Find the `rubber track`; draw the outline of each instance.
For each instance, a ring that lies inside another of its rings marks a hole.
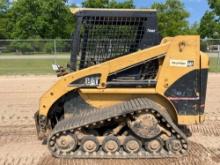
[[[71,154],[64,155],[53,151],[53,148],[49,145],[52,140],[56,139],[57,135],[64,133],[71,132],[82,127],[88,127],[94,123],[98,123],[102,121],[109,121],[115,118],[120,117],[126,117],[126,115],[136,113],[134,112],[150,110],[156,111],[165,119],[164,122],[167,122],[175,135],[179,135],[182,142],[187,146],[187,142],[185,134],[173,123],[171,119],[167,114],[162,111],[160,111],[162,107],[161,106],[146,98],[137,98],[111,107],[100,109],[102,110],[89,111],[86,113],[81,114],[72,118],[60,121],[55,127],[51,133],[48,139],[48,147],[51,152],[55,157],[68,158],[126,158],[129,156],[129,158],[150,158],[173,157],[179,156],[181,155],[174,154],[167,152],[153,155],[153,154],[142,152],[140,154],[128,154],[124,152],[120,153],[112,154],[107,154],[101,151],[96,153],[90,154],[86,153],[86,154],[81,153],[81,151],[77,151]]]

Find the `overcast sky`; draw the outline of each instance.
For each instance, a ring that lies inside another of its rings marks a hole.
[[[199,22],[199,21],[205,12],[209,8],[207,2],[207,0],[181,0],[183,1],[186,8],[190,13],[190,16],[189,21],[191,24],[195,22]],[[137,8],[149,8],[153,2],[163,2],[166,0],[134,0],[135,4]],[[78,5],[80,5],[83,0],[69,0],[69,3],[74,3]],[[117,0],[120,1],[124,1],[122,0]]]

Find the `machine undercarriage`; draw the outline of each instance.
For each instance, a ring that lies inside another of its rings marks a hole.
[[[171,119],[162,109],[159,105],[146,98],[138,98],[114,106],[98,110],[96,109],[88,110],[80,114],[63,120],[56,125],[48,139],[48,147],[52,154],[57,157],[72,158],[125,158],[129,155],[129,158],[146,158],[169,157],[176,157],[186,153],[188,147],[186,137],[182,131],[173,123]]]

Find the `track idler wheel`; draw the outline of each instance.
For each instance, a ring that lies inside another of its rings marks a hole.
[[[99,143],[95,136],[87,136],[83,137],[81,144],[82,150],[85,152],[91,153],[96,152],[99,148]]]
[[[128,136],[128,138],[127,136],[123,145],[125,151],[129,153],[136,153],[140,151],[141,147],[142,146],[140,141],[139,141],[135,138],[131,136]]]
[[[150,152],[151,153],[156,153],[160,152],[163,147],[163,143],[161,139],[157,138],[158,139],[154,139],[150,141],[144,143],[144,146],[145,150]]]
[[[167,150],[172,152],[175,153],[180,152],[182,149],[183,148],[180,140],[173,138],[170,139],[166,141],[166,146]]]
[[[117,137],[113,136],[107,136],[104,140],[102,146],[103,150],[107,153],[114,153],[118,151],[119,151],[120,147],[120,143]]]
[[[68,134],[64,134],[62,135],[61,135],[57,138],[55,143],[57,150],[58,148],[58,152],[61,151],[62,153],[66,153],[72,151],[74,151],[76,148],[78,144],[78,141],[76,135]]]

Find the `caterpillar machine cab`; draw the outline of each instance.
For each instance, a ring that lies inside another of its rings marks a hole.
[[[168,37],[161,40],[158,33],[155,10],[147,9],[121,9],[71,9],[77,20],[75,33],[72,42],[72,50],[69,67],[66,72],[63,68],[58,70],[59,80],[47,91],[40,97],[39,109],[35,115],[36,125],[39,139],[46,140],[49,150],[53,156],[61,158],[153,158],[176,157],[187,154],[188,146],[187,137],[190,133],[187,129],[186,125],[198,124],[204,121],[204,114],[208,68],[208,56],[200,51],[200,36],[184,36]]]

